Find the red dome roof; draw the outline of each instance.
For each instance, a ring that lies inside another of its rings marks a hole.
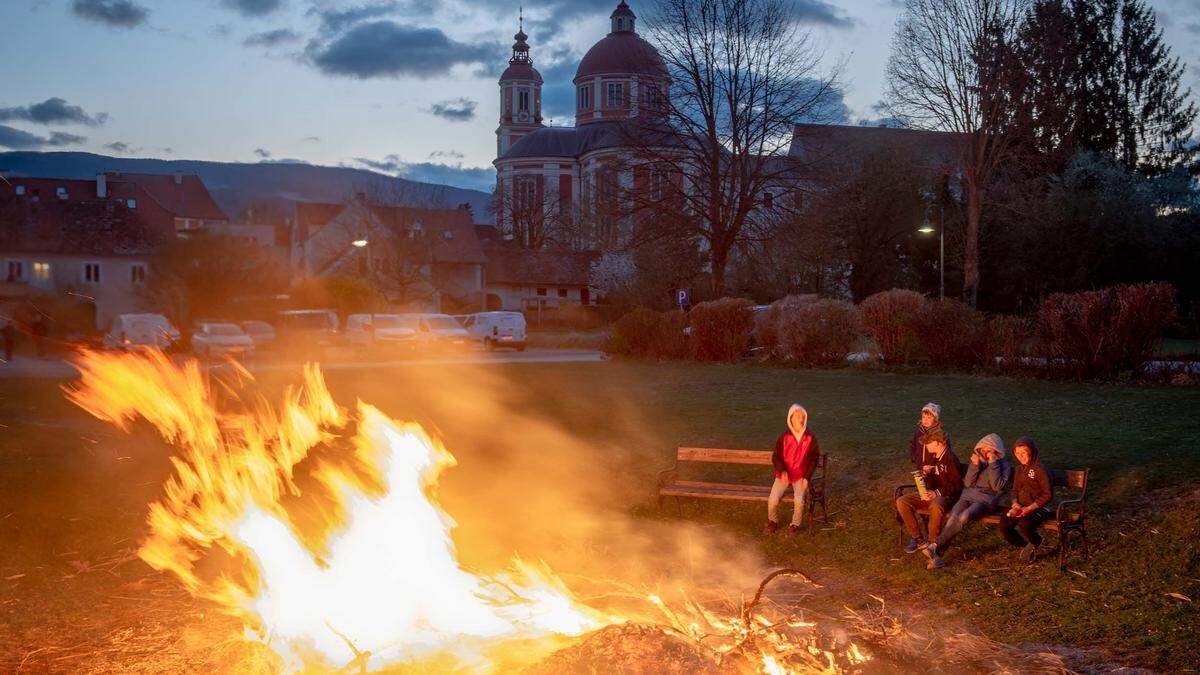
[[[543,83],[542,75],[529,63],[525,62],[516,62],[509,65],[500,77],[500,81],[513,80],[531,80],[539,84]]]
[[[630,31],[611,33],[591,47],[581,61],[575,76],[576,80],[582,78],[605,74],[631,74],[663,77],[667,76],[667,69],[661,56],[655,48],[635,33]]]

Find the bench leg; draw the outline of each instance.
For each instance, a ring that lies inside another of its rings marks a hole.
[[[1086,527],[1081,526],[1079,530],[1079,535],[1081,539],[1083,554],[1085,559],[1090,559],[1090,549],[1088,539],[1087,540]]]
[[[683,515],[682,504],[680,497],[675,497],[675,501],[677,508],[677,513],[679,518],[683,518],[684,514]]]

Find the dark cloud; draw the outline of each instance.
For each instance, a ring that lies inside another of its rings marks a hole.
[[[209,27],[209,35],[218,39],[226,39],[232,34],[232,27],[227,24],[215,24]]]
[[[227,7],[236,11],[245,16],[252,17],[260,17],[271,13],[283,6],[284,0],[221,0],[222,4]]]
[[[19,120],[47,125],[52,124],[81,124],[91,126],[99,126],[107,121],[108,115],[104,113],[89,115],[82,107],[68,104],[63,98],[53,97],[41,102],[19,107],[0,108],[0,121],[8,121]]]
[[[495,58],[500,51],[497,45],[459,43],[451,39],[438,29],[406,26],[385,20],[358,25],[327,44],[316,42],[309,45],[309,58],[323,73],[358,78],[413,76],[427,78],[445,75],[456,65],[484,63]]]
[[[148,9],[130,0],[73,0],[72,10],[78,17],[120,28],[134,28],[144,23],[150,14]]]
[[[273,153],[260,147],[254,150],[254,154],[263,159],[269,159]]]
[[[363,158],[355,158],[355,162],[373,170],[398,176],[410,180],[485,191],[490,191],[495,183],[495,170],[491,167],[464,167],[461,162],[450,164],[431,162],[405,162],[396,155],[389,155],[380,161]]]
[[[312,142],[319,143],[321,140],[321,138],[316,136],[308,136],[301,140],[305,142]]]
[[[429,14],[436,10],[439,3],[435,0],[426,0],[424,8],[408,7],[416,2],[403,3],[398,0],[378,0],[376,1],[348,7],[313,7],[308,10],[307,15],[318,19],[320,23],[320,31],[326,35],[334,35],[342,32],[346,29],[365,21],[388,16],[406,9],[410,12]]]
[[[85,137],[58,131],[52,132],[49,137],[43,137],[18,129],[4,125],[0,125],[0,147],[5,147],[16,150],[37,149],[47,147],[57,147],[80,144],[86,141]]]
[[[854,27],[854,21],[843,14],[841,9],[823,0],[797,0],[793,5],[793,12],[796,20],[802,23],[820,25],[834,28],[847,29]]]
[[[104,148],[115,152],[124,154],[130,151],[130,145],[124,142],[117,141],[115,142],[109,143],[103,146]]]
[[[297,42],[301,39],[301,35],[294,31],[286,28],[277,29],[253,34],[249,36],[243,41],[243,45],[249,47],[265,47],[270,48],[285,44]]]
[[[429,113],[452,122],[466,122],[474,119],[476,115],[477,101],[462,97],[435,103],[428,109]]]
[[[439,150],[432,152],[428,155],[427,159],[454,159],[461,160],[466,156],[461,152],[452,150],[444,151]]]

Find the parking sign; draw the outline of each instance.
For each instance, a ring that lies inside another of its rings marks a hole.
[[[690,306],[690,289],[678,289],[676,292],[677,305],[682,308]]]

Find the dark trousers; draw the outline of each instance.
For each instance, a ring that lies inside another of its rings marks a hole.
[[[1044,509],[1039,509],[1021,518],[1011,518],[1006,514],[1001,516],[1000,529],[1002,535],[1008,543],[1015,547],[1024,547],[1027,543],[1039,547],[1042,543],[1042,539],[1038,531],[1038,526],[1052,515]]]

